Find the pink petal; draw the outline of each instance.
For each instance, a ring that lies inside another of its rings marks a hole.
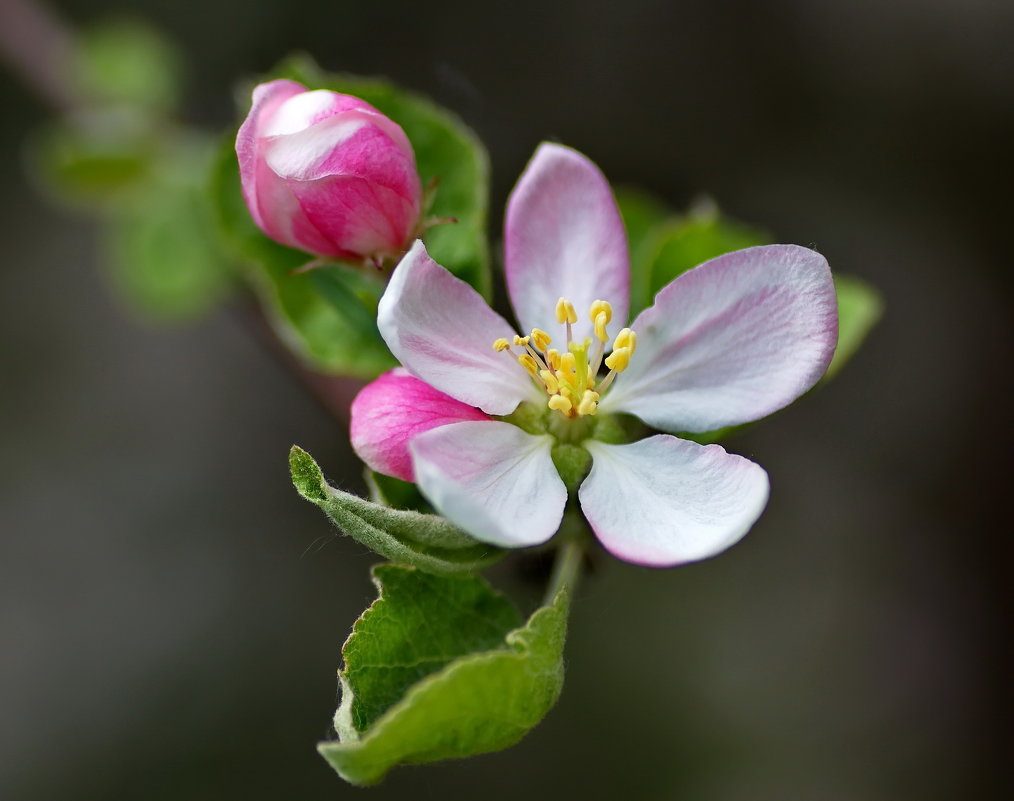
[[[304,87],[296,82],[285,80],[278,80],[258,85],[252,92],[252,107],[237,134],[236,147],[240,170],[243,193],[252,216],[261,228],[267,227],[257,202],[257,186],[258,140],[263,134],[261,130],[265,123],[287,99],[306,91]]]
[[[437,428],[419,435],[409,444],[419,488],[440,513],[479,540],[505,547],[520,547],[542,544],[558,530],[567,498],[567,491],[551,459],[552,437],[531,435],[508,423],[492,422],[463,422]]]
[[[539,401],[545,396],[538,391],[523,368],[506,352],[495,352],[491,344],[498,338],[513,339],[514,331],[481,297],[470,285],[454,276],[430,259],[422,242],[417,241],[398,265],[378,307],[378,327],[391,352],[411,373],[437,389],[466,404],[477,407],[492,415],[507,415],[523,400]]]
[[[576,150],[545,142],[536,151],[509,198],[505,222],[505,268],[508,291],[516,316],[526,333],[534,327],[555,331],[555,304],[561,296],[573,302],[579,318],[573,333],[579,340],[593,333],[588,314],[592,301],[602,299],[612,303],[617,330],[626,321],[629,304],[630,264],[625,229],[609,184],[597,166]]]
[[[814,251],[794,245],[773,245],[745,249],[715,258],[682,275],[659,292],[653,306],[641,313],[631,326],[638,335],[638,346],[627,370],[619,376],[599,407],[604,412],[630,412],[660,430],[701,432],[755,420],[784,407],[812,387],[828,367],[837,342],[837,310],[834,287],[826,260]]]
[[[488,416],[477,409],[461,403],[414,377],[402,368],[397,368],[381,376],[361,390],[351,404],[350,439],[356,453],[372,470],[407,481],[415,481],[408,444],[416,435],[434,428],[462,421],[489,420]]]
[[[718,445],[703,446],[667,435],[658,435],[627,445],[610,445],[591,440],[585,444],[593,457],[592,470],[579,489],[580,506],[600,542],[617,557],[640,565],[665,567],[712,557],[740,540],[762,513],[768,498],[769,486],[766,471],[747,459],[727,453]]]

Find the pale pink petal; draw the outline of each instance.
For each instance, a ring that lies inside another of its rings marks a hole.
[[[430,259],[422,242],[417,241],[397,266],[378,307],[378,327],[391,352],[412,374],[456,399],[493,415],[509,415],[522,400],[539,400],[544,397],[536,388],[525,371],[508,352],[495,352],[491,344],[498,338],[513,339],[514,331],[482,298],[470,285],[454,276]]]
[[[617,330],[626,322],[629,304],[630,262],[624,226],[609,184],[597,166],[577,151],[557,144],[545,143],[539,146],[511,194],[507,206],[504,241],[506,282],[514,311],[526,333],[534,327],[556,332],[554,309],[561,296],[573,302],[579,318],[573,334],[579,340],[592,335],[592,324],[587,315],[594,299],[607,300],[613,307]]]
[[[718,445],[705,446],[666,435],[657,435],[628,445],[610,445],[594,441],[584,443],[593,456],[592,470],[579,489],[580,505],[596,536],[611,553],[623,560],[648,566],[671,566],[712,557],[740,540],[761,514],[767,502],[769,487],[767,475],[761,467],[742,457],[730,454]]]
[[[489,420],[488,416],[473,407],[461,403],[412,376],[404,368],[397,368],[381,376],[361,390],[351,404],[350,439],[356,453],[372,470],[407,481],[415,481],[408,444],[416,435],[434,428],[458,422]]]
[[[632,325],[638,336],[638,345],[627,370],[619,376],[599,406],[603,412],[629,412],[660,430],[700,432],[756,420],[785,406],[812,387],[828,367],[837,342],[837,308],[834,287],[826,260],[817,252],[794,245],[773,245],[745,249],[715,258],[681,275],[657,294],[654,305],[640,314]]]
[[[410,444],[416,478],[421,491],[441,514],[479,540],[504,547],[520,547],[542,544],[558,530],[567,498],[567,491],[551,459],[552,437],[531,435],[508,423],[492,422],[461,422],[430,430],[415,437]]]

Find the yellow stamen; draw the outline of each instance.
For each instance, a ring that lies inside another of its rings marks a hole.
[[[518,362],[533,376],[537,376],[539,372],[538,366],[533,358],[527,352],[518,356]]]
[[[594,415],[597,409],[599,394],[589,389],[583,393],[582,398],[577,408],[578,415]]]
[[[594,326],[594,331],[596,336],[599,341],[604,342],[608,340],[608,334],[606,330],[606,326],[609,321],[609,316],[604,312],[598,312],[600,313],[593,318]]]
[[[613,343],[613,351],[622,348],[629,348],[631,355],[636,350],[637,340],[637,335],[631,328],[623,328],[617,335]]]
[[[548,370],[541,370],[539,374],[545,384],[547,391],[550,395],[556,394],[559,390],[560,384],[556,376]]]
[[[612,309],[611,304],[606,301],[600,300],[595,300],[591,305],[589,315],[594,324],[596,336],[600,341],[606,341],[608,337],[605,330],[607,325],[611,322],[612,316]]]
[[[557,368],[558,374],[557,376],[560,381],[571,386],[575,386],[577,363],[576,358],[572,352],[559,354],[559,367]]]
[[[537,328],[535,328],[531,331],[530,338],[536,349],[545,352],[552,341],[550,335],[546,332]]]
[[[557,302],[555,310],[557,323],[564,323],[573,324],[577,322],[577,315],[573,304],[561,297]]]
[[[514,335],[513,344],[519,346],[528,346],[530,339],[529,337],[522,337],[518,335]]]
[[[618,373],[623,372],[628,366],[632,351],[630,347],[621,347],[614,350],[605,360],[606,367]]]
[[[506,338],[499,338],[494,341],[493,345],[493,349],[498,352],[502,352],[507,350],[510,348],[510,344]]]
[[[560,370],[560,353],[555,349],[549,349],[546,353],[546,359],[549,367],[556,371]]]
[[[548,408],[559,411],[565,414],[569,413],[573,407],[573,405],[567,397],[559,394],[553,394],[548,401]]]

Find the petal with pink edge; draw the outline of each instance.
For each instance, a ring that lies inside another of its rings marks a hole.
[[[770,491],[767,475],[761,467],[742,457],[730,454],[718,445],[705,446],[666,435],[658,435],[627,445],[610,445],[590,440],[586,445],[593,458],[592,470],[579,489],[580,505],[599,541],[619,559],[647,566],[666,567],[708,558],[728,548],[744,536],[763,511]]]
[[[441,514],[479,540],[504,547],[524,547],[540,544],[550,539],[559,528],[568,494],[551,458],[552,436],[532,435],[509,423],[492,421],[457,423],[428,431],[414,438],[409,445],[419,488]]]
[[[378,327],[391,352],[412,374],[456,399],[493,415],[507,415],[523,400],[538,400],[542,397],[523,368],[507,352],[496,352],[491,345],[498,338],[512,339],[515,333],[503,318],[491,309],[473,288],[430,259],[421,240],[416,242],[397,266],[378,307]]]
[[[306,91],[301,84],[287,80],[278,80],[258,85],[253,91],[251,109],[237,133],[236,148],[240,171],[243,193],[252,216],[261,228],[265,228],[266,224],[257,202],[257,189],[258,139],[264,135],[263,128],[283,103],[290,98]]]
[[[350,438],[354,451],[370,468],[380,473],[408,481],[415,481],[408,444],[415,436],[437,427],[464,421],[488,421],[489,417],[477,409],[459,402],[411,375],[404,368],[397,368],[381,376],[360,391],[351,404]]]
[[[826,260],[813,250],[793,245],[773,245],[744,249],[715,258],[679,276],[657,294],[654,305],[640,314],[632,325],[638,336],[638,345],[627,370],[619,376],[599,407],[604,412],[627,412],[664,431],[702,432],[759,419],[789,404],[815,384],[829,364],[837,342],[838,319],[834,287]]]
[[[516,316],[526,332],[535,327],[546,329],[555,324],[554,309],[560,296],[573,302],[579,318],[573,334],[579,341],[594,333],[587,314],[594,299],[608,300],[621,327],[627,318],[630,288],[630,261],[624,226],[609,183],[596,165],[578,151],[556,144],[544,143],[539,146],[509,197],[505,221],[505,268],[508,291]]]

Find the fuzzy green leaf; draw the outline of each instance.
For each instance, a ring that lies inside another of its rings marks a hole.
[[[828,379],[838,372],[845,363],[855,352],[880,318],[883,312],[883,301],[878,291],[862,280],[849,275],[834,275],[838,303],[839,319],[839,334],[837,348],[832,361],[823,379]]]
[[[294,485],[302,497],[321,508],[340,530],[389,560],[415,566],[427,572],[442,574],[469,573],[498,561],[506,553],[501,549],[477,541],[441,517],[377,504],[328,485],[318,465],[309,454],[294,445],[290,452],[290,468]]]
[[[334,721],[339,741],[320,743],[318,750],[345,780],[365,786],[379,782],[393,766],[465,757],[502,749],[515,743],[540,722],[558,698],[563,683],[563,653],[568,605],[567,588],[561,591],[551,605],[538,609],[520,629],[515,610],[478,578],[428,576],[415,569],[388,564],[374,569],[381,597],[361,616],[343,650],[342,700]]]

